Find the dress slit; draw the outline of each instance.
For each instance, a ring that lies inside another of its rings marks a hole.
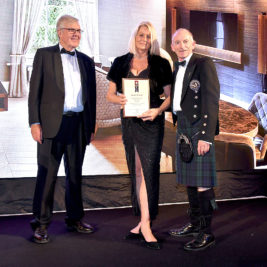
[[[148,206],[149,214],[149,218],[150,216],[150,209],[151,206],[148,196],[149,193],[147,192],[152,190],[148,189],[147,184],[147,180],[143,170],[142,162],[140,156],[138,152],[138,150],[135,145],[134,147],[135,153],[135,171],[136,169],[136,155],[138,155],[140,163],[141,169],[141,173],[143,173],[145,186],[146,190],[146,195]],[[136,171],[135,174],[135,192],[136,202],[138,205],[138,207],[139,213],[141,208],[140,205],[140,196],[139,198],[139,202],[138,199],[137,190],[137,186]],[[140,190],[139,192],[139,197],[140,195]],[[142,181],[142,176],[141,179]]]

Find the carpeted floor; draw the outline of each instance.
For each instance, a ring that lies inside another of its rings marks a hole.
[[[162,250],[158,251],[150,250],[141,246],[139,241],[134,242],[126,241],[122,238],[130,228],[136,224],[137,218],[133,217],[131,209],[93,210],[86,212],[85,220],[94,225],[98,229],[93,235],[85,235],[67,232],[64,223],[64,213],[54,214],[49,230],[51,238],[51,243],[43,245],[38,245],[31,242],[31,230],[28,223],[32,217],[27,215],[19,216],[0,217],[0,267],[7,267],[12,266],[29,267],[34,266],[41,267],[45,266],[49,267],[58,266],[70,267],[87,266],[174,266],[184,267],[201,266],[206,267],[213,266],[217,267],[224,266],[228,267],[235,266],[248,266],[252,267],[267,266],[267,251],[266,247],[267,233],[267,198],[260,198],[256,199],[218,202],[219,210],[215,212],[213,227],[217,242],[216,246],[201,252],[187,252],[183,250],[183,244],[191,238],[176,238],[168,236],[167,232],[169,228],[180,226],[187,222],[186,212],[187,204],[161,206],[157,220],[153,224],[153,229],[156,235],[162,242]]]

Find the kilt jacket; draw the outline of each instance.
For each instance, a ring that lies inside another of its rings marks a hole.
[[[213,61],[209,58],[193,54],[187,66],[184,77],[181,100],[181,107],[183,113],[192,125],[193,125],[200,120],[200,133],[196,139],[206,141],[213,143],[215,135],[219,134],[219,118],[218,120],[219,107],[220,87],[216,70]],[[175,69],[173,73],[173,80],[171,92],[171,109],[173,105],[173,101],[176,75],[179,67],[175,64]],[[173,120],[175,125],[177,118],[173,113]]]

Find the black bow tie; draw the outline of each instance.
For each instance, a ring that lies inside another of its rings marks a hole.
[[[186,62],[186,60],[182,61],[177,61],[176,64],[178,67],[181,66],[185,66]]]
[[[67,49],[62,48],[60,52],[61,53],[65,53],[70,55],[73,56],[75,55],[75,51],[71,51],[73,52],[69,51],[65,50]]]

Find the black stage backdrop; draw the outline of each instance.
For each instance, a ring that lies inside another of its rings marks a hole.
[[[129,175],[108,175],[104,176],[83,176],[83,189],[84,209],[130,206],[131,204],[130,199],[131,184]],[[261,169],[248,171],[218,171],[218,185],[215,190],[216,194],[216,199],[226,199],[262,196],[267,196],[267,170],[262,170]],[[20,214],[32,212],[32,201],[35,184],[35,178],[5,178],[0,180],[0,214]],[[166,173],[160,175],[160,203],[174,203],[187,201],[184,187],[176,184],[175,173]],[[65,210],[64,197],[65,177],[58,177],[55,195],[54,211],[60,211]]]

